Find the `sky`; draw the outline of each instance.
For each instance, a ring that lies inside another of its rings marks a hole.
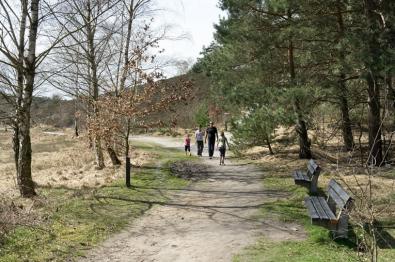
[[[213,40],[214,26],[224,14],[218,7],[218,0],[159,0],[160,9],[162,10],[155,19],[157,23],[170,25],[171,27],[170,35],[174,36],[181,35],[185,35],[188,37],[181,40],[171,40],[162,42],[161,47],[165,49],[165,55],[171,58],[194,62],[202,50],[203,46],[208,46]]]
[[[176,38],[180,36],[185,36],[178,40],[165,40],[160,43],[160,49],[165,49],[165,51],[161,56],[161,60],[166,61],[176,60],[181,61],[187,61],[191,67],[199,56],[204,46],[208,46],[213,41],[214,25],[219,22],[220,18],[226,16],[218,7],[218,0],[155,0],[155,8],[161,11],[155,12],[154,25],[159,28],[164,26],[169,27],[168,37],[172,38]],[[180,68],[175,66],[162,68],[166,77],[170,77],[186,72],[179,72]],[[40,88],[38,95],[50,96],[59,93],[51,88]]]

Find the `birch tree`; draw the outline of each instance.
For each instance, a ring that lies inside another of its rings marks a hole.
[[[36,87],[40,86],[45,79],[38,79],[38,68],[51,52],[65,36],[64,30],[60,30],[54,33],[48,34],[51,25],[50,21],[55,16],[58,9],[58,2],[49,3],[38,0],[21,0],[17,1],[3,0],[0,3],[0,84],[1,82],[0,92],[1,96],[6,100],[13,111],[8,117],[13,130],[13,135],[12,142],[18,187],[20,192],[23,197],[31,197],[36,195],[35,188],[33,181],[31,168],[32,154],[30,132],[31,108],[33,93]]]
[[[81,31],[70,36],[62,42],[63,48],[55,62],[59,64],[62,69],[56,73],[57,79],[51,81],[57,88],[64,91],[70,95],[75,96],[77,89],[79,95],[85,98],[86,104],[85,108],[88,119],[98,113],[95,103],[101,95],[111,93],[116,96],[133,82],[128,66],[131,56],[131,49],[135,47],[140,40],[138,35],[142,32],[142,28],[148,29],[142,18],[150,19],[152,0],[119,0],[109,1],[87,0],[67,0],[68,20],[73,24],[67,28],[71,30],[82,27]],[[102,138],[96,133],[95,137],[91,137],[94,148],[98,170],[104,168],[104,158],[102,148],[104,145],[113,164],[119,166],[120,162],[113,144],[108,143],[109,139],[105,139],[103,144]],[[79,76],[78,88],[74,82],[76,72]]]
[[[73,96],[77,94],[85,99],[86,104],[85,107],[87,116],[98,114],[98,108],[94,105],[102,92],[106,91],[108,77],[107,66],[113,54],[111,43],[113,37],[116,31],[120,28],[117,24],[116,18],[118,9],[117,5],[121,2],[117,0],[110,1],[94,0],[66,0],[64,6],[66,13],[64,20],[68,22],[67,30],[70,34],[62,43],[62,49],[56,57],[64,67],[60,70],[56,72],[57,79],[52,81],[53,85]],[[96,135],[90,137],[94,150],[97,170],[105,167],[104,160],[102,138]],[[78,85],[76,85],[75,78],[75,74],[79,75]],[[119,164],[119,161],[115,157],[114,164]],[[66,79],[66,85],[62,82]],[[108,144],[105,148],[111,148]],[[71,34],[74,31],[78,32]]]

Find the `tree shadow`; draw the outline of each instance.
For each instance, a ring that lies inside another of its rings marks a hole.
[[[328,232],[329,238],[334,240],[333,241],[339,245],[346,247],[350,249],[354,249],[357,248],[358,238],[358,237],[356,234],[356,232],[353,225],[349,223],[348,228],[348,238],[335,238],[333,234],[335,233],[330,231]]]
[[[268,227],[296,236],[300,236],[301,233],[283,226],[281,222],[274,222],[270,220],[257,217],[245,216],[240,215],[240,210],[258,209],[263,207],[268,203],[246,204],[227,205],[215,204],[204,204],[182,203],[171,202],[152,200],[148,200],[134,199],[125,197],[105,195],[95,195],[98,201],[109,200],[115,200],[124,201],[129,203],[146,204],[148,209],[153,207],[155,205],[173,207],[181,209],[199,210],[199,212],[207,213],[208,218],[213,221],[219,224],[223,224],[227,226],[232,226],[229,222],[229,220],[225,218],[226,217],[232,217],[238,220],[246,222],[246,227],[249,222],[254,228],[268,228]],[[224,217],[218,217],[218,215],[224,215]]]
[[[154,190],[179,191],[194,192],[216,194],[214,193],[225,194],[231,194],[252,195],[263,195],[276,197],[280,197],[289,196],[289,193],[284,192],[280,192],[277,190],[265,190],[251,191],[247,191],[217,190],[208,190],[189,188],[179,189],[181,188],[172,188],[160,187],[138,186],[132,186],[131,189],[139,189]]]
[[[392,221],[383,222],[379,221],[376,221],[375,226],[377,238],[377,243],[380,249],[394,249],[395,247],[395,240],[394,236],[390,233],[389,234],[388,229],[395,229],[395,223]]]
[[[378,239],[378,246],[382,249],[394,249],[395,247],[395,238],[386,230],[382,230],[384,229],[377,231]]]

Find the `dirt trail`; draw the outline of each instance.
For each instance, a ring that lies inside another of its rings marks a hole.
[[[196,182],[184,190],[168,191],[170,198],[169,205],[155,206],[141,217],[133,222],[126,230],[108,239],[100,246],[90,251],[82,261],[197,261],[228,261],[243,248],[256,242],[259,237],[264,236],[275,241],[294,239],[300,239],[304,237],[301,226],[294,224],[281,224],[277,222],[257,219],[260,206],[277,198],[286,197],[278,192],[269,191],[262,188],[262,173],[255,167],[251,165],[237,165],[229,163],[225,166],[219,166],[219,160],[203,158],[202,161],[207,167],[205,179]],[[163,146],[182,148],[182,143],[174,139],[145,137],[139,137],[135,140],[155,142]]]

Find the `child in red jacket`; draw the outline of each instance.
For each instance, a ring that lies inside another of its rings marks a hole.
[[[190,136],[188,133],[185,137],[184,141],[185,151],[185,152],[187,156],[189,152],[189,156],[191,156],[190,147],[191,141]]]

